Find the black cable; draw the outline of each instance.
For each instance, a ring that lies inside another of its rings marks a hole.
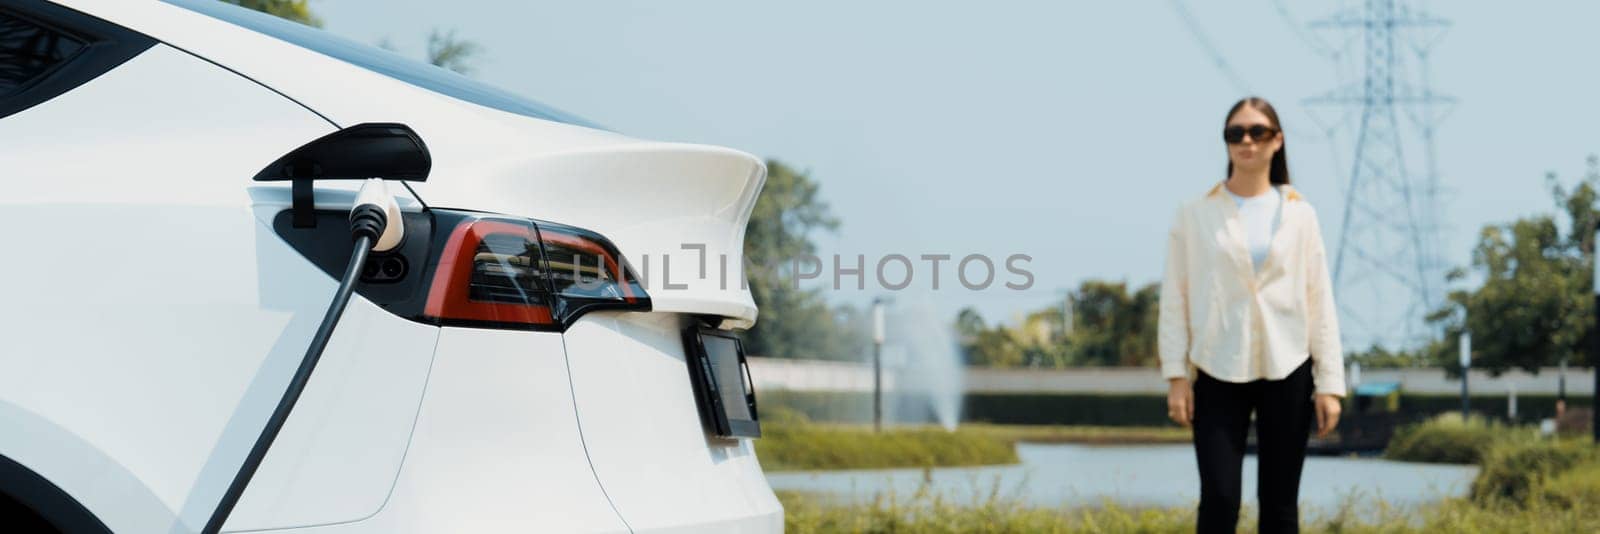
[[[201,532],[205,534],[218,534],[270,448],[308,382],[309,378],[346,307],[376,237],[382,233],[382,215],[379,211],[378,233],[373,233],[362,225],[355,225],[356,241],[345,273],[325,315],[284,395],[271,415],[261,433],[213,514]],[[352,214],[352,220],[359,217]]]
[[[409,182],[403,180],[398,182],[407,189],[411,194],[421,205],[424,212],[428,211],[430,209],[427,205],[409,184]]]

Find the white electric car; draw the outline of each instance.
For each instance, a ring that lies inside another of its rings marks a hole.
[[[635,139],[429,65],[215,0],[0,0],[0,308],[0,525],[78,532],[168,533],[292,529],[296,532],[779,532],[783,513],[752,451],[759,428],[740,349],[726,333],[751,326],[757,314],[741,268],[745,224],[766,175],[761,160],[736,150]],[[353,225],[385,222],[384,239],[352,238]],[[329,309],[343,288],[354,292],[346,307]]]

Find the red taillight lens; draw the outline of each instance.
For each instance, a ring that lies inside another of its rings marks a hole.
[[[451,232],[439,257],[424,310],[424,316],[439,320],[520,325],[555,325],[544,281],[539,241],[531,222],[513,222],[497,220],[469,219],[456,226]]]
[[[445,212],[443,217],[440,228],[451,228],[439,252],[422,317],[438,324],[527,329],[562,329],[586,312],[598,309],[649,310],[649,298],[614,245],[597,233],[565,225],[528,220]]]

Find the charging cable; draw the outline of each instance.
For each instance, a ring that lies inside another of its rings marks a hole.
[[[348,303],[370,251],[384,252],[397,247],[403,237],[403,225],[398,205],[381,179],[371,178],[363,183],[350,214],[350,226],[354,244],[348,265],[328,309],[287,389],[202,532],[206,534],[218,534],[248,485],[289,416],[308,381]]]

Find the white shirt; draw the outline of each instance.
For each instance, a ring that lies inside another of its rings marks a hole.
[[[1266,193],[1245,197],[1232,192],[1224,186],[1224,190],[1233,198],[1246,232],[1246,244],[1251,256],[1254,270],[1258,272],[1266,257],[1272,236],[1278,227],[1281,215],[1281,193],[1275,186]]]
[[[1226,382],[1245,382],[1257,379],[1282,379],[1310,357],[1316,393],[1346,394],[1343,355],[1324,244],[1314,208],[1290,186],[1281,186],[1277,229],[1271,232],[1262,261],[1253,262],[1240,206],[1228,196],[1220,182],[1204,196],[1184,203],[1177,211],[1168,235],[1167,256],[1159,303],[1158,349],[1163,377],[1194,377],[1197,369]]]

